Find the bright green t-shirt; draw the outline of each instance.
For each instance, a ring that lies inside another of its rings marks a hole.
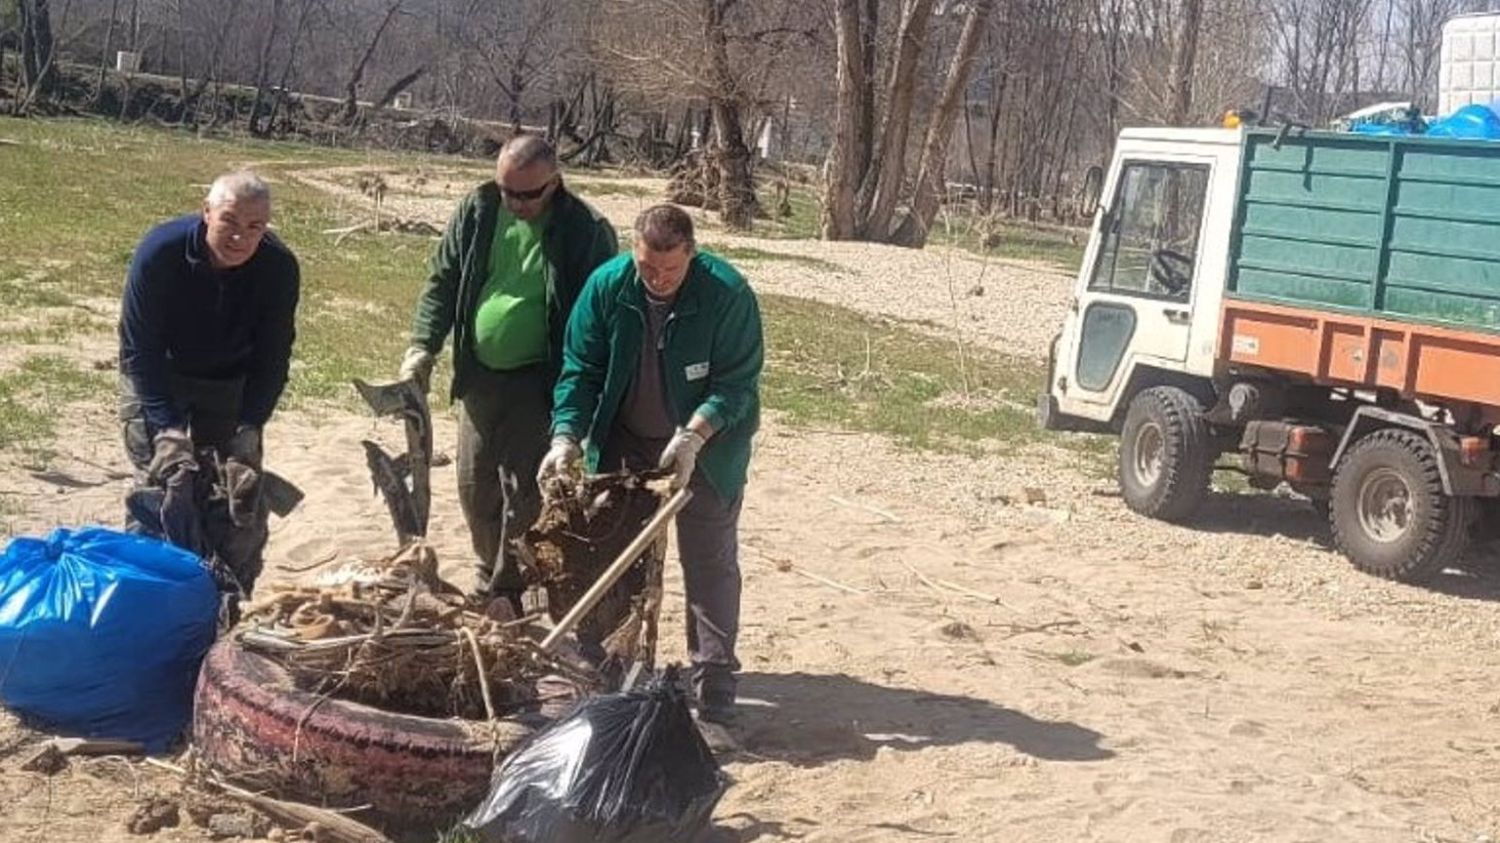
[[[481,292],[475,316],[475,354],[481,363],[490,369],[509,370],[546,360],[548,353],[548,330],[545,268],[542,238],[549,212],[532,221],[522,221],[502,207],[499,213],[489,258],[489,277]]]

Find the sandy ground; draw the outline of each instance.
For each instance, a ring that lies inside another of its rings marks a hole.
[[[733,783],[716,814],[716,841],[1339,841],[1484,841],[1500,836],[1500,572],[1483,549],[1428,589],[1395,585],[1360,575],[1327,548],[1325,530],[1304,503],[1268,496],[1213,495],[1192,529],[1147,522],[1127,512],[1106,481],[1078,472],[1063,451],[973,460],[903,451],[878,437],[793,430],[772,418],[759,438],[742,524],[744,579],[742,752],[726,760]],[[269,431],[271,464],[310,492],[301,510],[273,526],[269,578],[338,551],[343,559],[382,555],[393,548],[388,520],[366,477],[359,438],[400,441],[395,425],[352,416],[316,418],[285,413]],[[113,842],[131,839],[121,824],[141,798],[175,788],[171,778],[114,760],[79,762],[53,779],[15,769],[38,736],[0,723],[0,840]],[[38,533],[57,523],[118,522],[121,459],[108,410],[87,410],[69,422],[79,433],[50,473],[37,474],[6,458],[3,486],[28,495],[24,511],[3,518],[16,533]],[[848,266],[847,274],[770,264],[752,277],[759,286],[880,309],[911,303],[910,319],[941,312],[946,296],[901,295],[914,278],[940,279],[952,256],[758,240],[759,249],[801,251]],[[1015,332],[993,346],[1040,355],[1068,281],[1030,268],[992,266],[986,295],[974,297],[976,337]],[[436,470],[433,537],[450,577],[468,584],[468,552],[450,466]],[[681,654],[681,578],[669,567],[665,656]],[[1037,298],[1025,319],[996,306],[1008,284]],[[454,424],[446,411],[437,414],[437,447],[452,448]],[[185,823],[153,841],[205,840]]]

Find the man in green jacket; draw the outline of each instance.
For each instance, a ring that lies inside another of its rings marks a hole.
[[[636,221],[633,254],[616,257],[593,272],[569,320],[563,352],[563,367],[555,392],[551,447],[541,464],[538,480],[544,485],[561,472],[572,470],[584,456],[580,443],[587,439],[590,470],[670,468],[677,487],[688,485],[694,496],[677,518],[678,544],[689,612],[686,628],[701,719],[723,723],[732,715],[738,666],[735,656],[741,593],[737,529],[754,432],[759,424],[759,380],[763,359],[762,326],[756,298],[743,276],[720,257],[696,251],[691,217],[673,205],[658,205],[643,211]]]
[[[506,144],[498,156],[495,180],[481,184],[461,201],[429,263],[429,277],[418,301],[409,347],[400,368],[401,377],[414,379],[426,392],[436,357],[450,332],[454,338],[452,400],[459,403],[457,470],[460,502],[479,561],[479,593],[508,598],[518,613],[524,585],[513,543],[535,520],[541,507],[534,476],[547,446],[552,394],[562,356],[561,347],[568,316],[591,272],[619,251],[613,225],[564,187],[553,147],[540,136],[520,135]]]

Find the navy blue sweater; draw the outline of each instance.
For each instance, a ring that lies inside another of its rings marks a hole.
[[[215,379],[245,378],[240,419],[244,424],[262,425],[270,418],[287,381],[300,283],[299,263],[289,249],[269,233],[248,262],[231,270],[215,271],[208,258],[202,215],[194,214],[167,221],[149,232],[134,251],[125,286],[119,330],[121,372],[132,380],[151,428],[184,427],[187,422],[172,400],[170,374]]]

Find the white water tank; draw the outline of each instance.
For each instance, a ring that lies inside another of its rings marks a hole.
[[[1500,97],[1500,14],[1486,13],[1456,16],[1443,25],[1440,54],[1437,114],[1446,115],[1465,105],[1473,103],[1487,104]]]
[[[116,71],[124,73],[134,73],[139,72],[141,59],[141,53],[133,51],[122,51],[117,51],[116,58]]]

